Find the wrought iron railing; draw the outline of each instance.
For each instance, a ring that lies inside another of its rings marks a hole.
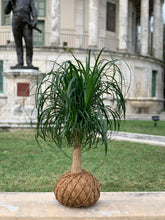
[[[88,48],[88,35],[80,35],[69,33],[61,33],[60,38],[60,45],[58,45],[62,47],[77,48]],[[34,45],[46,46],[50,46],[51,44],[51,33],[45,32],[44,35],[40,34],[35,32],[34,39]],[[117,40],[112,38],[108,38],[98,37],[98,43],[97,47],[99,48],[106,47],[111,47],[114,51],[117,44]],[[11,32],[1,32],[0,30],[0,45],[6,45],[10,44],[13,40],[11,40],[12,36]]]
[[[79,35],[71,33],[61,33],[60,36],[60,47],[75,48],[80,48],[85,49],[89,47],[88,42],[88,35]],[[110,37],[98,37],[97,48],[100,49],[104,47],[108,48],[112,51],[118,51],[118,39]],[[39,32],[34,32],[33,40],[34,42],[34,46],[51,46],[51,34],[50,32],[46,32],[42,34],[38,33]],[[0,30],[0,45],[8,45],[12,43],[14,43],[13,37],[11,32],[1,32]],[[138,48],[136,48],[136,52],[139,52]]]

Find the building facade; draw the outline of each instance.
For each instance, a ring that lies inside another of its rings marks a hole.
[[[51,69],[53,60],[56,60],[58,56],[60,61],[70,58],[70,48],[80,59],[85,60],[86,55],[89,48],[96,50],[96,52],[104,47],[111,51],[113,58],[121,60],[120,67],[126,76],[127,82],[129,89],[125,96],[127,103],[127,114],[147,113],[160,113],[164,107],[164,86],[165,82],[163,56],[163,5],[164,1],[160,0],[68,0],[35,0],[38,16],[38,27],[42,30],[42,34],[34,30],[33,34],[34,48],[33,64],[39,67],[41,72],[45,73]],[[0,110],[4,106],[7,100],[5,92],[5,77],[1,74],[12,66],[16,64],[16,57],[13,37],[11,29],[11,15],[4,15],[4,7],[6,0],[0,0],[0,8],[1,14],[0,19]],[[108,54],[105,51],[104,56]]]

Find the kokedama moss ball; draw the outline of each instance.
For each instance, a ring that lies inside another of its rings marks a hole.
[[[66,206],[73,207],[87,207],[92,205],[99,199],[100,195],[100,186],[96,178],[90,173],[85,170],[82,170],[82,173],[72,174],[71,171],[67,172],[60,177],[55,186],[55,190],[54,191],[56,199],[61,203]]]

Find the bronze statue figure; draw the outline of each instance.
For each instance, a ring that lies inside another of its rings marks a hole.
[[[12,21],[12,29],[14,37],[16,47],[17,61],[17,65],[13,68],[24,68],[23,53],[23,38],[24,38],[26,49],[26,60],[27,68],[33,68],[32,62],[33,52],[33,35],[32,37],[33,28],[37,29],[36,24],[37,26],[37,9],[36,11],[34,0],[8,0],[4,8],[5,14],[9,14],[12,10],[13,14]],[[33,19],[32,21],[31,19],[31,15]]]

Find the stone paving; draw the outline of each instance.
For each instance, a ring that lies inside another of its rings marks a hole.
[[[12,220],[16,219],[25,220],[85,220],[108,220],[112,219],[121,220],[159,220],[165,220],[165,192],[102,192],[99,201],[92,206],[87,208],[71,208],[65,207],[60,204],[56,201],[53,192],[43,193],[39,192],[31,193],[22,192],[18,193],[10,193],[0,192],[0,220]]]
[[[110,137],[114,140],[125,141],[135,142],[140,143],[144,143],[154,145],[165,146],[165,136],[152,135],[144,134],[133,133],[123,132],[112,132],[114,133],[109,132]]]

